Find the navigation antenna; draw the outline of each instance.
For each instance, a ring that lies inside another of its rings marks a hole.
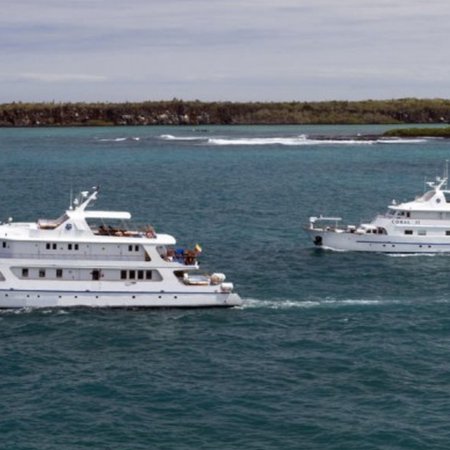
[[[70,192],[70,199],[69,210],[72,210],[73,208],[73,187],[71,187]]]

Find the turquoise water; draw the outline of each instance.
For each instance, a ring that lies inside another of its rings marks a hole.
[[[34,220],[38,217],[55,218],[69,205],[70,193],[100,185],[99,209],[131,210],[136,224],[152,223],[157,231],[174,234],[181,245],[202,244],[202,267],[225,272],[245,301],[244,308],[224,310],[86,310],[0,311],[0,448],[11,449],[300,449],[417,449],[450,447],[448,420],[450,412],[450,256],[394,256],[316,251],[302,229],[312,214],[340,215],[352,223],[384,211],[391,199],[406,200],[423,191],[424,178],[442,174],[444,161],[450,157],[450,141],[422,140],[395,142],[336,140],[327,143],[312,138],[316,135],[340,136],[378,133],[383,127],[291,127],[268,127],[0,129],[0,219]]]

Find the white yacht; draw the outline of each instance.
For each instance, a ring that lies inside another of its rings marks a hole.
[[[242,300],[233,290],[233,284],[225,281],[225,275],[221,273],[206,274],[200,272],[197,258],[202,249],[198,245],[192,250],[175,248],[176,241],[171,235],[156,233],[150,225],[140,231],[130,229],[128,224],[132,214],[122,211],[101,211],[87,208],[97,198],[98,188],[80,194],[62,216],[55,220],[40,220],[28,223],[16,223],[11,220],[0,225],[0,308],[49,307],[71,307],[78,306],[101,307],[225,307],[242,305]]]
[[[340,226],[341,217],[310,217],[308,231],[315,245],[326,249],[346,251],[362,251],[392,253],[439,253],[450,252],[450,190],[447,189],[448,173],[448,168],[443,177],[437,177],[435,181],[426,183],[430,189],[412,201],[397,204],[394,200],[388,207],[387,213],[376,216],[370,223],[362,223],[358,226],[350,225]]]

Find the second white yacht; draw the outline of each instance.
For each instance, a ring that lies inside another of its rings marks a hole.
[[[438,177],[432,182],[427,182],[429,189],[422,195],[411,201],[397,204],[394,200],[389,206],[386,213],[375,217],[371,222],[354,225],[341,226],[341,217],[328,217],[324,216],[310,217],[309,224],[307,230],[316,246],[333,250],[396,253],[439,253],[450,252],[450,191],[447,187],[448,177],[448,169],[443,177]]]

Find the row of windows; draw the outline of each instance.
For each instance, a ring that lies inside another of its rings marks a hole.
[[[55,243],[46,243],[46,249],[49,250],[57,250],[57,244]],[[69,243],[67,246],[68,250],[79,250],[79,244],[75,244]],[[139,245],[128,245],[128,251],[131,252],[133,251],[138,252],[139,250]],[[6,242],[3,242],[3,247],[6,247]]]
[[[38,271],[38,277],[41,278],[45,278],[46,276],[46,269],[42,268],[41,267]],[[22,268],[22,277],[24,278],[28,278],[30,274],[29,273],[29,269],[27,268]],[[56,269],[55,274],[56,272],[56,278],[62,278],[63,274],[63,269]]]
[[[153,270],[120,270],[120,280],[149,280],[153,279]],[[37,271],[38,278],[45,278],[49,275],[50,277],[56,276],[56,278],[61,279],[63,278],[63,269],[57,268],[53,273],[53,270],[55,269],[50,269],[52,273],[48,274],[45,268],[39,268]],[[103,276],[101,269],[93,269],[90,274],[92,280],[100,280]],[[21,274],[22,278],[30,278],[30,272],[29,268],[21,268]]]
[[[427,235],[427,231],[425,230],[418,230],[417,233],[417,235],[421,236],[425,236]],[[413,235],[414,233],[414,231],[409,229],[405,229],[407,230],[404,230],[404,234],[407,235]],[[446,236],[450,236],[450,230],[446,230],[445,233]]]
[[[79,244],[75,243],[77,244],[68,243],[70,244],[67,244],[67,249],[70,250],[79,250]],[[57,244],[55,243],[46,243],[46,249],[49,250],[57,250]]]
[[[121,270],[121,279],[124,280],[130,279],[131,280],[137,279],[140,280],[147,279],[152,279],[152,270]]]
[[[58,248],[58,244],[56,243],[46,243],[45,246],[46,250],[57,250]],[[79,245],[78,243],[72,244],[74,243],[68,243],[66,248],[70,251],[74,250],[77,251],[79,250]],[[128,245],[128,251],[131,252],[139,252],[141,246],[137,245]],[[6,241],[2,241],[2,247],[6,249],[7,245]]]

